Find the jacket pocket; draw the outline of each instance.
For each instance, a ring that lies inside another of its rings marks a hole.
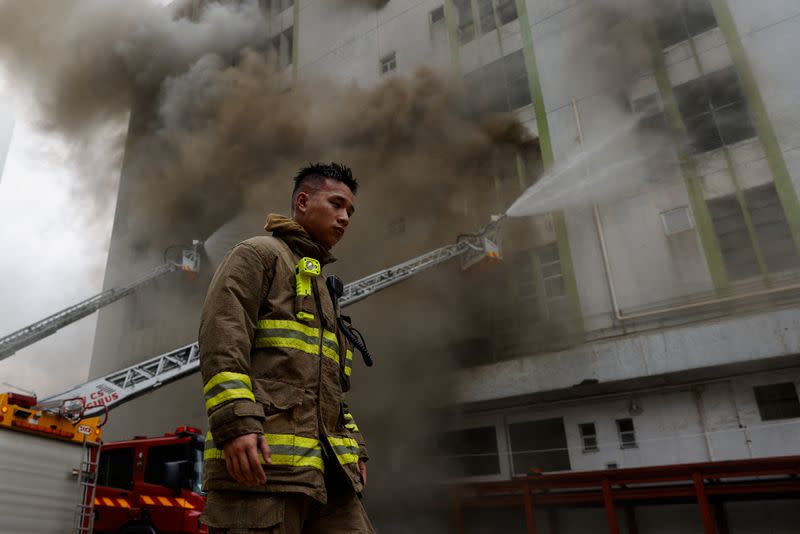
[[[267,415],[278,412],[286,411],[303,403],[304,395],[304,390],[296,386],[275,380],[265,379],[256,379],[252,381],[255,400],[264,406],[264,410]]]
[[[266,529],[279,525],[284,522],[285,508],[285,502],[283,498],[262,493],[254,493],[230,491],[213,491],[209,493],[201,521],[211,527],[226,529],[230,529],[229,532],[245,532],[249,529]]]

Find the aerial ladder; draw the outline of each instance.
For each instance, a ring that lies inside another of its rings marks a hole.
[[[127,285],[109,289],[5,336],[0,339],[0,360],[7,358],[16,352],[54,333],[60,329],[81,319],[108,305],[121,299],[135,292],[142,287],[167,274],[177,270],[195,273],[199,268],[200,250],[201,242],[196,240],[191,247],[184,250],[181,262],[166,261],[144,276]]]
[[[56,408],[65,402],[82,399],[83,417],[99,416],[112,408],[199,370],[199,345],[195,342],[151,358],[140,363],[95,379],[40,401],[39,408]],[[493,261],[500,258],[498,243],[499,232],[504,216],[493,216],[490,222],[477,233],[460,235],[456,242],[431,251],[407,261],[346,284],[339,300],[340,308],[360,301],[382,290],[427,270],[456,258],[462,258],[462,268],[468,268],[480,262]],[[126,287],[129,294],[148,281],[159,276],[157,272],[168,267],[162,266],[147,277]],[[73,314],[88,315],[85,308],[78,308]],[[66,325],[73,316],[66,312],[62,320]],[[189,261],[189,266],[196,268],[197,263]],[[195,254],[200,242],[194,242]],[[116,295],[108,303],[122,297]],[[176,264],[171,270],[178,269]]]

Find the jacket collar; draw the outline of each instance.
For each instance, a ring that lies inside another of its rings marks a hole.
[[[272,232],[273,236],[282,240],[289,246],[292,251],[302,257],[310,257],[318,260],[323,266],[337,260],[325,247],[315,241],[302,226],[293,219],[277,214],[269,214],[266,222],[265,230]]]

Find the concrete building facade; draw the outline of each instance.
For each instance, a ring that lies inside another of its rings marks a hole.
[[[796,104],[800,83],[791,55],[800,34],[800,4],[779,1],[717,0],[676,1],[670,8],[641,15],[635,3],[578,0],[390,0],[382,5],[321,0],[274,0],[261,3],[270,14],[275,52],[288,79],[322,75],[368,87],[427,65],[457,73],[472,100],[489,110],[514,112],[539,141],[544,172],[555,173],[577,158],[585,175],[639,176],[634,185],[513,223],[515,235],[505,253],[504,297],[482,310],[484,321],[436,350],[460,363],[452,379],[458,415],[443,439],[451,477],[468,481],[504,480],[536,468],[549,472],[631,467],[799,454],[800,312],[798,308],[800,261],[800,111]],[[205,277],[188,289],[163,284],[101,312],[91,373],[98,375],[194,340]],[[119,409],[116,420],[130,420],[143,409],[156,415],[145,423],[111,425],[112,435],[164,431],[178,424],[204,424],[199,379],[193,376]],[[414,308],[409,298],[437,285],[438,277],[460,276],[452,267],[376,296],[352,309],[377,339],[375,352],[400,361],[405,350],[429,350],[419,341],[394,342],[391,329],[377,319],[391,306]],[[798,519],[795,506],[781,501],[728,506],[732,532],[789,532]],[[522,170],[518,176],[499,177],[470,197],[463,221],[476,226],[503,209],[533,181]],[[125,281],[154,258],[134,262],[124,240],[125,182],[124,174],[105,286]],[[640,515],[640,533],[702,532],[690,506],[646,509]],[[616,137],[640,139],[650,130],[670,141],[668,163],[635,157],[628,166],[613,143]],[[431,230],[398,218],[386,235],[411,256],[427,251]],[[471,525],[475,532],[513,531],[517,516],[477,515]],[[594,511],[565,514],[559,532],[591,532]],[[405,258],[381,256],[364,264],[345,263],[340,272],[353,278]],[[382,418],[381,402],[363,402],[362,428]],[[554,324],[565,333],[545,343],[536,338]],[[445,225],[435,236],[444,241],[465,228]],[[644,59],[625,56],[626,42],[645,49]],[[376,467],[387,438],[379,436],[372,448]],[[160,326],[159,314],[172,317],[185,310],[167,329]],[[595,146],[608,158],[579,159]],[[357,255],[356,244],[347,244],[341,256]],[[608,48],[611,29],[623,45]],[[377,369],[370,380],[392,379]]]

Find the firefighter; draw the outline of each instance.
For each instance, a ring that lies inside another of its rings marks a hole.
[[[365,441],[343,397],[350,386],[352,350],[337,324],[335,309],[320,269],[335,260],[330,251],[344,235],[354,210],[353,201],[358,185],[349,168],[335,163],[329,165],[315,164],[302,169],[294,179],[291,218],[270,214],[265,229],[273,235],[255,237],[239,243],[229,252],[213,277],[202,310],[199,338],[200,361],[209,426],[204,453],[205,465],[204,486],[209,495],[202,519],[212,533],[369,533],[374,531],[359,498],[367,479]]]

